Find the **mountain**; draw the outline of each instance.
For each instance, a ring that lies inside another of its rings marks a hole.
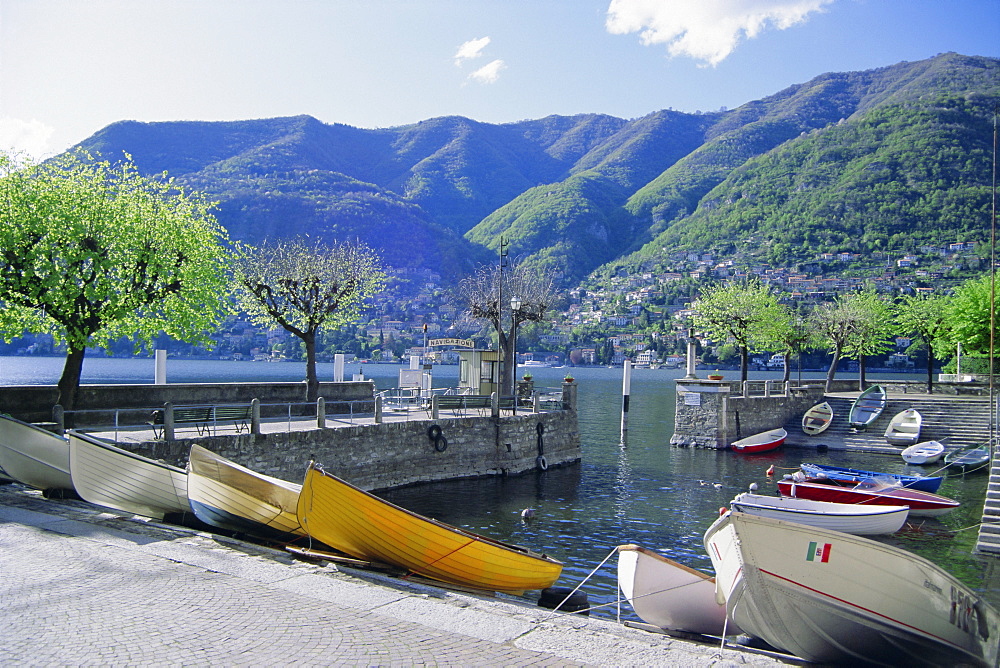
[[[129,153],[144,174],[164,172],[219,201],[217,216],[233,238],[258,243],[263,239],[304,233],[337,239],[357,238],[380,250],[391,266],[431,268],[456,281],[481,263],[495,262],[502,238],[517,258],[558,272],[570,286],[593,274],[655,266],[679,251],[721,253],[778,265],[812,260],[821,252],[911,251],[921,243],[985,240],[984,220],[988,220],[992,113],[1000,99],[1000,60],[949,53],[926,60],[860,72],[828,73],[732,110],[693,115],[664,109],[630,121],[604,115],[554,116],[505,124],[487,124],[460,117],[435,118],[396,128],[366,129],[323,123],[309,116],[233,122],[114,123],[78,145],[107,158]]]

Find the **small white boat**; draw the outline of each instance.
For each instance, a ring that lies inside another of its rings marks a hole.
[[[795,522],[802,524],[859,535],[873,535],[894,533],[904,525],[909,513],[909,506],[878,506],[827,502],[789,497],[776,497],[747,493],[741,493],[734,498],[730,505],[733,510],[750,514]]]
[[[810,436],[819,434],[826,430],[832,422],[834,415],[833,410],[829,403],[825,401],[814,406],[807,410],[802,419],[802,428],[805,433]]]
[[[296,513],[301,485],[261,474],[239,465],[195,443],[191,448],[188,465],[188,494],[194,514],[201,521],[218,528],[244,533],[270,540],[288,540],[305,534],[299,523]]]
[[[912,445],[903,450],[901,453],[902,458],[909,464],[931,464],[940,460],[944,454],[946,448],[944,444],[938,441],[933,440]]]
[[[733,442],[731,446],[734,451],[745,453],[758,453],[773,450],[781,446],[784,442],[787,436],[786,430],[782,428],[779,428],[755,434]]]
[[[0,415],[0,468],[10,477],[23,484],[43,491],[52,489],[65,490],[73,490],[69,462],[69,445],[66,438],[28,423],[23,422],[6,415]]]
[[[685,566],[640,546],[629,544],[618,546],[618,584],[623,594],[639,617],[645,622],[658,628],[717,636],[739,634],[740,630],[732,623],[726,624],[726,609],[715,599],[715,579],[697,570]]]
[[[907,446],[913,445],[918,442],[922,423],[922,416],[916,409],[907,409],[898,413],[893,417],[885,431],[884,436],[891,445]]]
[[[718,597],[726,602],[728,616],[746,633],[803,659],[824,664],[915,666],[962,666],[996,667],[1000,650],[1000,614],[982,596],[931,562],[909,552],[867,538],[732,511],[719,518],[706,532],[703,542],[715,566]]]
[[[192,512],[187,497],[187,474],[182,469],[132,453],[84,434],[69,430],[70,468],[74,485],[80,497],[91,503],[160,520],[166,515],[174,513],[182,514]]]

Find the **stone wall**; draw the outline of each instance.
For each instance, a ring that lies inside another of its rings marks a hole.
[[[167,401],[177,406],[205,404],[247,404],[256,397],[262,404],[262,414],[269,415],[266,408],[267,404],[285,404],[280,410],[287,411],[287,404],[306,402],[306,383],[242,382],[237,383],[176,383],[160,385],[145,384],[81,385],[77,400],[78,412],[74,419],[77,426],[114,423],[114,415],[106,409],[121,409],[119,416],[121,424],[143,424],[153,409],[161,408]],[[26,422],[45,422],[53,420],[53,407],[58,401],[58,387],[51,385],[9,386],[0,388],[0,411]],[[327,415],[348,412],[350,408],[342,402],[358,401],[371,403],[354,407],[370,413],[374,410],[374,381],[320,382],[319,395],[325,398]]]
[[[559,466],[579,461],[581,454],[576,411],[553,412],[500,417],[472,417],[373,424],[285,433],[229,435],[167,442],[153,441],[127,447],[140,454],[184,467],[191,443],[197,443],[252,470],[290,481],[301,481],[309,461],[314,460],[332,473],[367,491],[456,478],[515,474],[538,469],[539,449],[545,460],[545,466]],[[443,449],[430,438],[429,431],[436,424],[447,443]]]
[[[678,379],[674,431],[670,441],[673,446],[725,449],[734,441],[750,435],[783,426],[792,416],[800,414],[823,399],[822,384],[789,389],[787,393],[746,397],[732,392],[739,389],[739,382]]]

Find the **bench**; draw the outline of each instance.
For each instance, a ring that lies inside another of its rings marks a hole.
[[[433,399],[437,404],[438,409],[452,410],[477,409],[484,411],[491,408],[491,396],[487,395],[439,395]]]
[[[238,433],[245,431],[249,433],[252,416],[252,405],[223,405],[221,406],[198,406],[173,409],[173,424],[194,424],[198,431],[199,436],[207,435],[215,424],[220,420],[227,421],[232,420]],[[165,410],[154,410],[146,424],[152,426],[155,438],[160,438],[163,432],[163,426],[165,422]]]

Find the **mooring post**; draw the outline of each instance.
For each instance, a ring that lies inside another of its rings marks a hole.
[[[631,370],[631,362],[625,359],[623,369],[623,387],[622,391],[623,395],[622,405],[621,428],[623,439],[628,429],[628,417],[630,394]]]

